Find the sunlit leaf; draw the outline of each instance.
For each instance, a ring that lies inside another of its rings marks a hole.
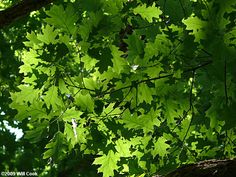
[[[134,14],[138,14],[142,16],[141,17],[145,19],[149,22],[152,23],[153,21],[154,16],[155,18],[159,18],[159,14],[160,16],[162,12],[161,11],[159,8],[155,7],[155,3],[153,3],[153,5],[149,7],[145,7],[147,6],[144,4],[137,7],[133,9]]]
[[[99,157],[97,157],[93,163],[93,164],[98,165],[100,165],[99,169],[98,167],[98,172],[102,172],[103,173],[103,177],[107,177],[114,176],[114,170],[117,170],[118,168],[117,163],[119,159],[119,156],[111,150],[110,150],[107,155],[105,153],[103,156]]]

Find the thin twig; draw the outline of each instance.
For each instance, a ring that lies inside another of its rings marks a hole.
[[[181,6],[184,16],[185,17],[187,17],[185,9],[181,0],[179,0],[179,2]]]
[[[161,79],[173,76],[175,74],[174,73],[168,74],[152,78],[146,79],[139,81],[132,81],[135,82],[136,85],[140,85],[139,84],[148,82]],[[184,70],[183,73],[185,73],[195,71],[212,63],[212,61],[208,61],[206,62],[191,68]],[[131,84],[131,85],[119,88],[119,89],[108,91],[101,93],[102,94],[98,96],[103,96],[107,94],[111,94],[125,89],[132,88],[133,86],[133,84]]]
[[[228,97],[227,84],[227,63],[225,58],[224,63],[224,87],[225,97],[226,105],[228,105]]]
[[[195,71],[193,71],[193,75],[190,88],[189,103],[189,109],[191,110],[192,114],[190,122],[188,128],[184,137],[182,141],[184,143],[188,133],[190,129],[190,125],[191,126],[194,115],[193,100],[192,96],[193,98],[193,91],[194,83],[195,75]]]

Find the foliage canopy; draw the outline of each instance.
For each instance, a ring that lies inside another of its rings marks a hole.
[[[236,1],[232,0],[223,1],[217,0],[161,0],[157,1],[147,0],[79,0],[75,1],[57,1],[51,6],[33,13],[21,22],[2,30],[0,37],[1,41],[1,97],[3,101],[0,106],[5,115],[0,115],[10,123],[24,129],[24,139],[20,139],[13,148],[30,147],[36,150],[27,150],[23,153],[35,154],[28,168],[37,169],[39,176],[54,176],[61,175],[76,176],[80,175],[87,176],[100,175],[104,177],[117,176],[151,176],[158,173],[164,174],[181,165],[212,158],[227,158],[235,156],[236,134],[235,130],[236,120],[235,113],[236,101],[236,49],[236,29],[235,25]],[[8,161],[3,159],[1,169],[10,170],[23,168],[14,164],[21,160],[16,157],[12,166],[7,165]],[[6,134],[2,134],[1,138],[9,143],[15,140],[6,140]],[[93,166],[81,167],[81,163],[88,163]],[[92,167],[96,168],[98,173],[93,174]],[[0,7],[6,7],[2,2]],[[88,169],[92,170],[89,175]]]

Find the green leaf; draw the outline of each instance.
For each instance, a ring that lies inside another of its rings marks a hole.
[[[64,121],[71,122],[72,119],[75,118],[73,119],[78,119],[82,114],[82,112],[77,110],[75,110],[75,107],[71,107],[73,108],[68,109],[63,113],[62,118]]]
[[[64,133],[58,132],[57,132],[51,141],[51,142],[48,143],[45,148],[47,149],[45,153],[44,151],[43,159],[46,159],[52,157],[52,159],[56,161],[57,162],[61,160],[65,157],[66,153],[65,144],[65,138],[63,134]]]
[[[67,123],[65,123],[65,126],[64,133],[68,142],[71,143],[73,149],[75,145],[78,141],[77,140],[77,134],[75,135],[72,125],[71,125]]]
[[[187,18],[186,20],[182,20],[182,22],[186,25],[186,29],[192,31],[192,32],[188,33],[194,35],[195,39],[194,41],[196,42],[200,42],[201,39],[205,39],[206,37],[206,32],[207,22],[202,20],[196,16],[195,16],[191,15],[193,16]]]
[[[157,36],[156,34],[155,41],[153,42],[151,41],[147,43],[146,44],[145,49],[144,47],[145,54],[144,56],[145,60],[148,60],[155,56],[161,55],[166,56],[167,56],[170,54],[172,46],[173,48],[173,43],[169,40],[167,35],[163,34],[158,34]]]
[[[24,51],[23,54],[23,58],[22,60],[24,63],[25,64],[33,66],[32,65],[35,67],[36,66],[41,62],[43,62],[38,58],[39,56],[36,50],[31,49],[28,51]]]
[[[119,161],[119,157],[117,153],[114,153],[111,149],[106,156],[105,153],[103,156],[95,158],[94,162],[93,163],[93,164],[98,165],[100,165],[99,169],[98,167],[98,172],[102,172],[103,173],[103,177],[110,177],[114,176],[114,170],[117,170],[118,169],[117,162]]]
[[[62,94],[66,94],[70,93],[69,89],[68,89],[66,84],[65,83],[63,79],[59,79],[59,84],[58,88]]]
[[[55,26],[56,27],[60,28],[65,31],[72,35],[74,35],[77,29],[76,24],[77,21],[79,16],[78,15],[76,11],[72,5],[73,4],[68,4],[65,10],[62,5],[53,5],[48,12],[47,10],[46,13],[50,18],[46,18],[45,21],[50,24]]]
[[[125,2],[127,1],[123,0],[117,0],[115,1],[110,1],[109,3],[105,3],[104,6],[104,11],[109,14],[114,14],[114,15],[118,13],[119,13],[120,9],[121,11],[123,7]]]
[[[76,104],[81,107],[82,110],[87,111],[85,110],[92,112],[93,112],[94,108],[94,102],[90,94],[86,94],[84,95],[80,93],[76,95],[75,100]]]
[[[111,46],[111,51],[113,58],[112,60],[113,64],[113,70],[118,74],[120,74],[125,68],[126,65],[127,67],[127,63],[123,57],[122,59],[121,55],[124,53],[120,51],[119,51],[117,47],[113,46]]]
[[[171,145],[167,144],[166,143],[167,140],[163,137],[159,137],[155,143],[154,142],[154,147],[152,151],[151,152],[153,156],[153,159],[156,155],[160,155],[158,156],[163,157],[168,154],[168,153],[167,149],[171,147],[169,146]]]
[[[181,74],[184,72],[180,69],[179,69],[173,74],[173,78],[174,77],[178,79],[181,78]]]
[[[76,125],[74,123],[70,124],[69,123],[65,123],[65,126],[64,133],[68,142],[71,144],[71,148],[75,148],[74,147],[78,142],[81,146],[81,144],[86,143],[87,143],[87,139],[88,131],[85,127],[84,129],[83,121],[76,119],[73,120],[78,122],[76,122],[75,121]]]
[[[120,139],[116,141],[116,145],[115,147],[120,157],[130,157],[131,155],[130,146],[131,148],[132,143],[130,141],[126,140],[124,140]]]
[[[78,143],[82,144],[83,143],[87,143],[88,139],[87,139],[89,134],[88,130],[86,128],[85,129],[83,124],[79,124],[81,125],[76,128],[77,135],[77,139]]]
[[[194,4],[192,3],[196,0],[181,0],[181,2],[178,0],[174,0],[170,1],[166,0],[159,0],[158,3],[159,4],[160,4],[162,8],[164,8],[165,14],[166,15],[168,15],[170,19],[170,22],[175,24],[180,22],[183,18],[187,17],[193,12],[193,8]],[[163,7],[167,7],[165,8]],[[197,7],[196,9],[198,9]]]
[[[43,106],[43,102],[41,101],[37,101],[35,100],[30,107],[29,105],[27,109],[28,115],[29,117],[30,115],[31,119],[46,119],[50,118],[49,115],[48,115],[46,110]]]
[[[233,102],[229,105],[224,107],[224,109],[222,109],[218,112],[220,113],[219,119],[223,119],[225,122],[225,127],[227,127],[227,129],[230,129],[236,126],[236,115],[234,113],[235,111],[236,101]]]
[[[147,74],[150,78],[154,78],[160,76],[160,72],[165,70],[162,68],[162,64],[158,62],[159,63],[153,64],[157,66],[153,67],[149,67],[143,72],[147,73]]]
[[[93,78],[84,78],[83,80],[85,88],[89,89],[94,90],[98,89],[98,83],[95,77]]]
[[[148,85],[144,83],[140,83],[142,84],[139,84],[138,89],[138,102],[140,103],[147,102],[145,103],[151,104],[152,98],[152,89],[147,86]]]
[[[36,34],[34,33],[36,32],[30,32],[32,33],[27,33],[26,37],[29,41],[24,42],[25,46],[30,47],[34,47],[34,45],[37,45],[41,43],[40,39],[39,41]]]
[[[98,64],[98,60],[95,59],[90,57],[89,55],[86,55],[82,57],[81,60],[84,64],[84,67],[88,70],[92,70],[95,66],[97,62]]]
[[[89,51],[90,55],[91,56],[95,58],[100,61],[95,65],[98,67],[98,71],[101,73],[104,73],[102,72],[107,71],[109,66],[112,66],[112,60],[111,62],[112,57],[110,48],[108,47],[97,47],[93,49],[92,49]]]
[[[120,122],[125,124],[125,125],[128,129],[143,130],[144,133],[153,132],[154,130],[154,126],[158,126],[160,125],[160,121],[157,118],[158,114],[159,116],[159,111],[150,111],[148,115],[143,114],[140,116],[135,115],[137,114],[132,114],[128,111],[126,110],[123,114],[122,121]]]
[[[54,31],[54,28],[52,26],[48,25],[47,25],[43,28],[42,33],[43,34],[38,34],[37,37],[38,39],[46,44],[51,44],[49,43],[53,44],[57,43],[56,36],[58,35],[57,31]]]
[[[26,133],[24,137],[27,139],[29,139],[31,143],[35,143],[40,141],[41,140],[42,140],[44,134],[45,136],[45,133],[49,124],[49,122],[45,120],[42,122],[36,122],[33,124],[35,128],[34,128],[31,130],[24,132]]]
[[[62,108],[64,104],[58,94],[58,87],[57,87],[53,85],[54,86],[52,86],[48,89],[49,90],[45,92],[45,96],[43,98],[48,109],[50,109],[50,106],[52,106],[52,109],[55,111],[61,108],[61,106]]]
[[[89,36],[93,29],[93,28],[97,27],[102,18],[102,13],[99,11],[95,13],[93,12],[88,12],[88,17],[83,19],[82,23],[79,26],[78,32],[83,40],[86,41],[88,40]]]
[[[49,116],[46,111],[44,107],[43,109],[43,103],[40,101],[34,101],[29,107],[27,103],[24,104],[24,105],[14,102],[11,103],[10,107],[16,109],[18,113],[16,114],[15,119],[19,121],[21,121],[25,119],[31,118],[31,120],[44,119],[44,118],[47,119],[49,118]],[[14,99],[14,97],[11,98]]]
[[[150,23],[154,22],[153,21],[153,18],[157,18],[157,20],[162,13],[162,11],[158,8],[156,6],[154,2],[153,5],[149,7],[146,7],[146,4],[140,5],[137,7],[133,9],[133,12],[136,16],[137,14],[141,15],[141,17],[145,19]]]
[[[224,41],[229,45],[235,45],[236,43],[236,27],[232,28],[232,30],[228,32],[224,35]]]
[[[167,120],[167,123],[170,125],[174,125],[175,123],[175,122],[174,118],[179,117],[181,114],[178,112],[179,108],[178,104],[175,102],[177,101],[167,100],[165,102],[165,116]]]
[[[128,39],[123,40],[128,44],[128,59],[129,59],[131,64],[135,64],[134,61],[135,58],[144,53],[143,52],[144,43],[140,38],[134,31],[133,34],[128,36]]]
[[[39,96],[40,90],[38,89],[34,89],[34,87],[33,86],[25,85],[19,85],[18,88],[22,91],[13,93],[10,95],[15,98],[14,102],[21,104],[26,103],[33,103],[33,101],[39,98]]]

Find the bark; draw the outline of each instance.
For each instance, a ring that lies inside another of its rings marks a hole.
[[[236,159],[217,160],[213,159],[214,160],[208,160],[200,162],[199,163],[186,165],[177,169],[165,176],[166,177],[236,177]],[[157,175],[153,177],[162,177]]]
[[[0,11],[0,28],[2,28],[8,25],[9,25],[15,21],[30,14],[30,12],[38,10],[54,1],[52,0],[24,0],[20,2],[19,3],[12,6],[2,11]]]

